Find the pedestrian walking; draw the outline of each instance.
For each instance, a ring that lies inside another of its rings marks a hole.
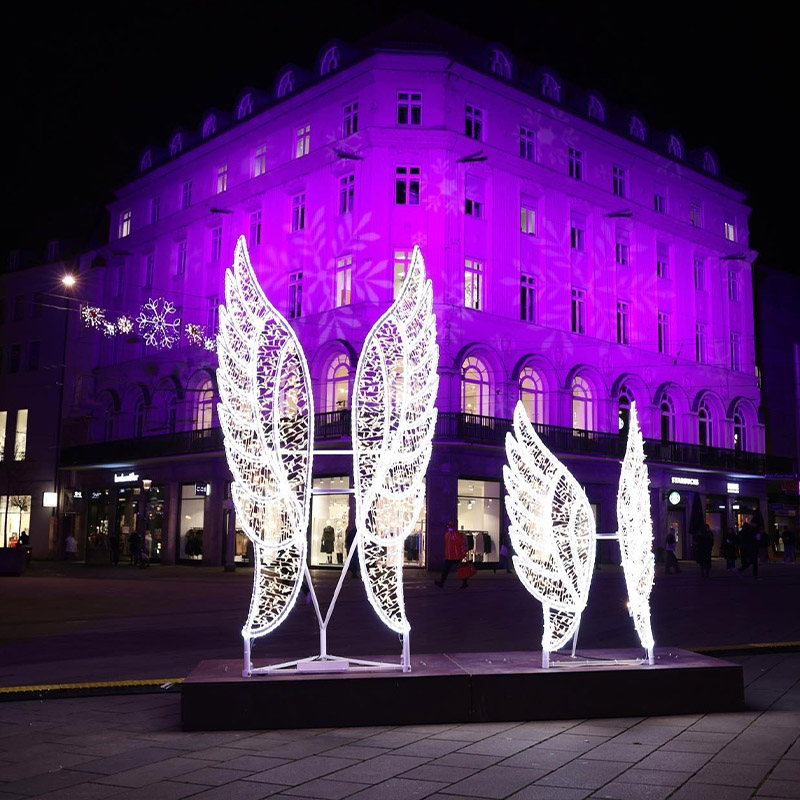
[[[440,579],[434,583],[438,588],[443,588],[444,584],[451,569],[455,566],[457,567],[467,553],[467,545],[464,536],[459,532],[455,521],[449,521],[447,527],[445,534],[445,564]],[[465,576],[462,580],[461,588],[468,588],[468,580]]]
[[[677,539],[673,530],[670,530],[665,539],[665,570],[664,574],[670,574],[673,570],[679,575],[681,570],[676,557]]]
[[[742,572],[752,565],[752,573],[754,578],[758,580],[759,541],[757,538],[757,529],[749,522],[745,522],[740,531],[739,536],[741,559],[741,566],[738,572]]]
[[[714,538],[710,527],[707,523],[698,532],[695,537],[694,545],[695,549],[695,559],[700,567],[701,577],[710,577],[712,551]]]
[[[110,565],[117,565],[119,560],[119,551],[120,539],[118,530],[112,530],[108,536],[108,545],[110,561]]]
[[[65,545],[66,555],[66,559],[69,561],[73,561],[77,559],[78,549],[76,540],[73,533],[71,531],[66,539]]]
[[[134,529],[129,537],[130,557],[130,564],[135,566],[139,565],[141,550],[141,538],[138,532]]]
[[[729,527],[723,539],[721,546],[721,554],[726,560],[726,567],[728,571],[732,571],[736,569],[737,546],[736,535],[735,531],[733,527]]]
[[[796,533],[787,526],[784,526],[782,535],[784,550],[784,563],[795,563],[795,553]]]

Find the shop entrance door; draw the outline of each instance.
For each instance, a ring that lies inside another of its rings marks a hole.
[[[668,512],[668,529],[675,535],[676,541],[676,558],[681,559],[685,558],[687,553],[689,552],[686,540],[685,519],[685,513],[683,509],[670,509]]]

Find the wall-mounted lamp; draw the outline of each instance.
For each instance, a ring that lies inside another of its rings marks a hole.
[[[46,508],[53,508],[57,507],[57,492],[43,492],[43,498],[42,505]]]
[[[150,479],[143,479],[142,482],[143,489],[146,491],[149,491],[152,485],[152,480]]]

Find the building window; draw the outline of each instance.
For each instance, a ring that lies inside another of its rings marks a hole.
[[[339,214],[352,213],[354,202],[354,190],[355,176],[352,174],[341,177],[339,181]]]
[[[698,413],[698,441],[700,446],[709,447],[713,445],[713,423],[711,411],[705,400],[701,401]]]
[[[348,355],[340,354],[334,358],[328,366],[326,378],[327,394],[327,408],[328,412],[346,410],[349,406],[349,393],[351,365]]]
[[[658,312],[658,353],[667,354],[670,352],[670,324],[669,315],[663,312]]]
[[[222,227],[219,226],[212,229],[211,238],[211,261],[216,262],[220,260],[222,248]]]
[[[541,424],[545,423],[544,406],[544,394],[542,378],[536,370],[531,367],[526,367],[521,370],[519,381],[519,396],[531,422]]]
[[[617,231],[617,238],[615,244],[615,259],[617,264],[625,266],[629,265],[630,261],[630,247],[627,238],[627,232]]]
[[[571,250],[584,251],[585,249],[585,221],[583,218],[576,216],[572,216],[570,232],[571,240]]]
[[[615,166],[613,167],[612,182],[612,190],[614,195],[624,198],[628,196],[627,174],[627,170],[621,167]]]
[[[536,222],[536,206],[531,200],[523,199],[520,214],[520,228],[522,233],[535,236],[537,231]]]
[[[703,170],[715,176],[718,174],[718,170],[716,162],[714,158],[710,153],[706,152],[703,157]]]
[[[420,199],[420,167],[413,167],[402,166],[396,167],[395,188],[395,200],[396,204],[419,205]]]
[[[283,74],[280,80],[277,92],[277,96],[281,98],[293,92],[295,88],[295,81],[293,71],[290,70]]]
[[[35,371],[39,368],[41,341],[30,341],[28,348],[28,371]]]
[[[300,158],[306,155],[310,152],[310,124],[306,124],[298,127],[295,132],[295,137],[294,158]]]
[[[213,412],[214,396],[213,383],[211,378],[207,378],[196,388],[196,399],[194,404],[193,425],[193,430],[198,431],[206,431],[212,428],[213,420]]]
[[[189,208],[191,204],[192,192],[192,181],[187,181],[182,184],[181,197],[181,211]]]
[[[703,323],[696,323],[695,328],[696,360],[699,363],[707,363],[707,326]]]
[[[483,129],[484,115],[482,110],[470,104],[466,104],[465,109],[465,134],[468,138],[480,141],[483,139]]]
[[[6,433],[8,412],[6,411],[0,411],[0,462],[4,460],[5,456]]]
[[[339,68],[340,60],[340,52],[338,46],[331,46],[325,53],[322,60],[320,70],[321,75],[326,75]]]
[[[483,285],[482,275],[483,271],[483,263],[472,259],[465,259],[464,284],[464,296],[465,307],[475,310],[483,310],[483,304],[482,291]]]
[[[702,204],[700,200],[690,200],[690,224],[694,227],[701,228],[703,224]]]
[[[570,147],[568,151],[569,169],[569,177],[578,180],[583,180],[583,168],[584,164],[582,151]]]
[[[646,131],[645,126],[641,119],[635,116],[631,116],[629,124],[629,135],[638,140],[644,142],[646,139]]]
[[[623,387],[620,392],[618,403],[618,429],[621,435],[627,436],[630,422],[630,414],[632,399],[630,394],[627,388]]]
[[[605,116],[605,110],[601,101],[595,95],[590,95],[588,99],[587,108],[587,115],[591,118],[603,123]]]
[[[656,269],[658,278],[669,279],[670,277],[670,270],[669,245],[664,242],[657,242],[656,247]]]
[[[696,258],[693,260],[694,276],[694,285],[696,290],[703,291],[706,285],[705,278],[705,263],[703,258]]]
[[[534,131],[526,127],[520,126],[519,131],[519,155],[524,159],[532,162],[536,160],[536,136]]]
[[[421,93],[407,92],[399,92],[397,96],[397,124],[417,125],[421,125]]]
[[[347,137],[357,132],[358,128],[358,101],[353,101],[347,103],[343,106],[342,129],[342,136]]]
[[[13,457],[15,461],[21,461],[26,458],[27,444],[28,419],[29,415],[28,409],[18,409],[16,417],[16,424]]]
[[[466,178],[465,195],[465,215],[477,218],[482,218],[484,214],[484,185],[483,181],[471,175],[467,174]]]
[[[239,101],[237,108],[237,119],[240,120],[252,114],[253,110],[253,99],[251,94],[247,92]]]
[[[144,435],[145,412],[146,411],[143,399],[139,398],[136,402],[133,413],[133,426],[132,435],[136,438],[140,438]]]
[[[169,433],[175,433],[177,428],[177,400],[175,395],[172,394],[166,404],[166,411],[167,429]]]
[[[160,197],[157,196],[150,199],[150,223],[153,224],[159,221],[160,217]]]
[[[508,58],[500,51],[494,48],[489,55],[489,69],[491,73],[498,75],[503,78],[507,79],[511,79],[511,67]]]
[[[352,260],[352,255],[347,255],[336,259],[335,282],[335,307],[339,307],[349,305],[351,300]]]
[[[726,216],[724,222],[724,235],[725,239],[732,242],[736,242],[736,232],[735,223],[733,217]]]
[[[740,334],[736,332],[732,332],[730,335],[730,363],[732,371],[739,372],[742,370],[741,355],[741,339]]]
[[[617,301],[617,343],[625,345],[630,344],[630,318],[629,303],[622,301]]]
[[[185,274],[187,263],[187,242],[185,239],[178,242],[176,248],[176,275],[180,276]]]
[[[733,438],[734,450],[737,452],[745,452],[747,449],[747,435],[746,422],[743,413],[738,409],[734,412],[733,427]]]
[[[305,193],[301,193],[293,196],[292,201],[291,230],[293,232],[297,232],[303,230],[305,227]]]
[[[118,238],[124,238],[130,235],[131,231],[132,214],[131,210],[126,210],[120,213],[118,232]]]
[[[410,266],[413,250],[405,249],[395,249],[393,252],[393,297],[396,299],[400,295],[405,277]]]
[[[670,134],[668,142],[668,154],[678,159],[683,159],[683,148],[681,143],[677,136]]]
[[[571,291],[571,330],[573,333],[586,334],[586,295],[585,290],[574,288]]]
[[[660,406],[660,428],[661,442],[666,443],[673,441],[675,437],[675,417],[674,406],[670,398],[665,395],[662,399]]]
[[[537,292],[536,277],[522,273],[520,277],[520,320],[535,323],[537,322]]]
[[[263,144],[257,147],[254,154],[253,167],[253,176],[256,178],[266,173],[266,167],[267,145]]]
[[[294,272],[289,275],[288,298],[288,319],[296,319],[302,316],[302,294],[303,272]]]
[[[143,287],[149,288],[153,286],[154,265],[154,253],[145,254],[144,263]]]
[[[484,416],[490,416],[490,385],[488,372],[483,362],[478,357],[470,356],[463,361],[461,369],[462,386],[461,401],[461,411],[465,414]]]
[[[178,154],[182,151],[183,147],[183,143],[182,134],[178,133],[173,136],[170,142],[170,155],[174,156]]]
[[[734,269],[728,269],[728,291],[729,299],[736,302],[740,301],[741,297],[740,288],[740,279],[739,272]]]
[[[550,73],[544,73],[541,78],[541,93],[543,97],[553,100],[557,102],[560,101],[560,88],[555,78]]]
[[[654,212],[661,214],[666,214],[667,210],[667,191],[665,186],[658,184],[655,185],[653,199],[654,197]]]
[[[594,416],[594,402],[590,386],[586,380],[580,376],[575,376],[572,381],[571,391],[572,399],[572,429],[582,431],[592,431],[594,428],[593,422]]]
[[[213,337],[219,326],[219,298],[215,295],[206,298],[206,327],[208,337]]]
[[[261,245],[261,228],[262,212],[259,210],[250,214],[249,221],[249,246],[252,248]]]
[[[218,167],[216,175],[216,193],[219,194],[227,190],[228,180],[228,168],[227,163]]]
[[[216,127],[217,127],[215,115],[211,114],[204,120],[202,131],[202,138],[204,139],[209,137],[216,133]]]

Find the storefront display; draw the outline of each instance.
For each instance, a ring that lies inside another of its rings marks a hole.
[[[323,494],[314,494],[312,500],[311,535],[309,562],[311,566],[329,566],[342,567],[346,556],[345,547],[346,532],[350,522],[350,494],[346,492],[350,486],[349,476],[337,476],[328,478],[317,478],[313,480],[313,490],[323,490]]]
[[[22,531],[30,533],[30,525],[31,495],[12,495],[10,496],[0,496],[0,546],[15,547]]]
[[[181,495],[178,558],[182,560],[195,561],[202,561],[203,553],[204,513],[207,484],[192,483],[181,485]]]
[[[153,485],[147,492],[146,502],[145,531],[144,535],[143,550],[151,561],[161,561],[164,538],[165,506],[165,487],[161,485]]]
[[[130,537],[137,528],[137,518],[142,491],[141,487],[127,487],[117,489],[116,525],[115,529],[119,535],[119,559],[121,563],[131,560]]]
[[[466,537],[468,550],[467,559],[477,564],[483,563],[496,564],[499,560],[500,538],[500,482],[465,479],[458,479],[458,527]]]

